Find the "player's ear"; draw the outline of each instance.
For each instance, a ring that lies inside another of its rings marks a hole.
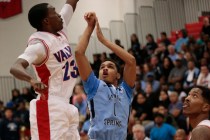
[[[48,24],[49,22],[48,18],[44,18],[46,19],[43,19],[42,23],[44,24]]]
[[[117,79],[118,81],[121,77],[120,73],[117,73]]]
[[[210,110],[210,105],[206,103],[205,103],[202,108],[203,111],[205,112],[209,112]]]

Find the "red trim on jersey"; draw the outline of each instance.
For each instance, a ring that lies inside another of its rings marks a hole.
[[[39,140],[50,140],[50,126],[49,115],[48,104],[47,100],[38,100],[36,103],[37,122],[38,132],[39,136]]]
[[[61,30],[60,33],[64,35],[67,40],[68,40],[68,38],[66,34]]]
[[[37,122],[39,137],[40,140],[50,140],[50,122],[49,118],[48,101],[48,90],[47,90],[42,94],[44,94],[44,98],[42,95],[41,98],[36,103],[37,107],[36,112],[37,110]],[[45,64],[39,67],[35,67],[38,75],[40,78],[42,83],[43,83],[48,86],[49,86],[49,77],[51,76],[50,72]]]

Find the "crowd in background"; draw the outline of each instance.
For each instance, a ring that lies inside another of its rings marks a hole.
[[[128,125],[128,140],[145,140],[149,139],[160,140],[171,140],[180,138],[180,140],[186,140],[191,130],[187,119],[182,113],[182,104],[189,91],[193,86],[198,85],[210,88],[210,24],[208,18],[204,18],[204,24],[199,38],[197,39],[189,35],[185,29],[180,30],[179,36],[175,42],[171,42],[168,38],[165,32],[160,32],[161,38],[157,43],[151,33],[146,36],[147,44],[142,44],[140,43],[136,34],[132,34],[130,40],[131,43],[128,52],[135,56],[137,64],[137,75]],[[0,139],[5,140],[19,140],[21,138],[25,140],[30,138],[29,109],[29,103],[36,95],[31,88],[24,87],[21,92],[17,89],[12,90],[12,99],[7,103],[0,102]],[[89,120],[90,116],[87,107],[87,98],[82,84],[77,84],[74,89],[70,102],[78,108],[80,116],[80,127],[79,129],[82,140],[88,139],[87,134],[90,124]],[[114,54],[101,53],[103,54],[93,54],[94,61],[91,65],[96,75],[97,76],[101,62],[103,62],[108,56],[118,62],[123,71],[124,63]],[[115,43],[124,48],[119,39],[115,39]]]

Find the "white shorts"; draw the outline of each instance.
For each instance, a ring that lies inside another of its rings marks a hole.
[[[30,122],[31,134],[32,140],[79,140],[80,138],[78,130],[79,120],[79,118],[78,109],[74,106],[68,103],[68,100],[55,96],[49,96],[48,100],[41,100],[35,99],[30,102]]]

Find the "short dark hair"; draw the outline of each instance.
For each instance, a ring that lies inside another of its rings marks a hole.
[[[205,101],[209,104],[210,104],[210,90],[208,88],[201,86],[196,86],[192,88],[198,88],[202,91],[201,95]]]
[[[161,35],[167,36],[166,32],[161,32]]]
[[[48,5],[50,4],[46,3],[42,3],[38,4],[32,7],[29,11],[28,15],[28,19],[32,27],[36,28],[37,30],[41,30],[42,26],[42,22],[44,18],[46,18],[48,11]]]
[[[118,63],[118,62],[115,61],[115,60],[108,58],[107,58],[103,61],[105,62],[106,61],[110,61],[114,63],[117,69],[117,72],[120,72],[120,67]],[[102,61],[102,63],[103,63],[103,62]]]

